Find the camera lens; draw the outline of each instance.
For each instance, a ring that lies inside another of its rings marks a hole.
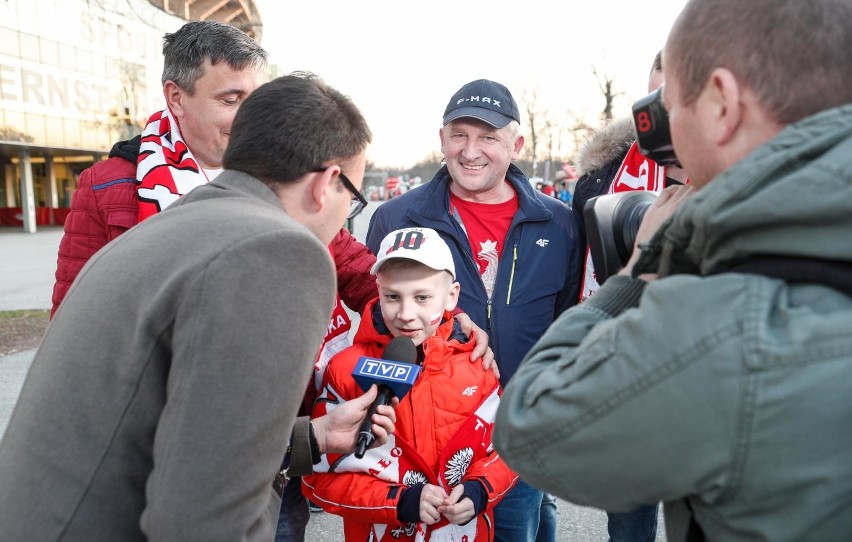
[[[641,190],[637,190],[599,196],[590,198],[584,208],[584,217],[587,238],[597,281],[601,284],[625,265],[631,255],[638,230],[644,216],[650,206],[657,197],[657,193]]]
[[[642,200],[633,200],[630,205],[626,206],[623,218],[622,227],[622,236],[620,242],[622,245],[619,250],[623,263],[628,260],[632,252],[636,239],[637,232],[646,213],[652,202],[644,199]]]

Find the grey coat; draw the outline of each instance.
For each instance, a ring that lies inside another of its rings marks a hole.
[[[693,195],[652,240],[639,263],[642,271],[659,270],[664,277],[650,284],[624,277],[611,278],[591,299],[563,314],[533,348],[503,394],[493,440],[504,461],[530,483],[576,503],[617,511],[665,500],[668,540],[684,540],[686,503],[709,541],[758,541],[849,540],[852,535],[852,297],[816,282],[792,283],[768,276],[723,272],[731,264],[757,256],[791,256],[852,264],[852,104],[819,113],[791,126]]]
[[[328,250],[312,233],[289,217],[268,187],[244,173],[224,171],[216,181],[196,189],[163,212],[143,222],[100,250],[83,269],[48,329],[33,362],[0,449],[0,540],[161,541],[268,541],[273,539],[279,503],[270,484],[282,461],[290,432],[334,303],[335,277]]]

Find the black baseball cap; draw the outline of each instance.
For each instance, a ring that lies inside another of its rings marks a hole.
[[[480,79],[466,84],[457,91],[450,100],[445,110],[443,118],[443,126],[459,118],[468,117],[483,121],[496,128],[503,128],[513,120],[520,122],[520,117],[517,105],[510,92],[504,85],[485,79]]]

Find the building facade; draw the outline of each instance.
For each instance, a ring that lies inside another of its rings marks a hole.
[[[17,227],[33,233],[38,225],[63,225],[79,173],[98,160],[104,159],[115,142],[132,138],[140,132],[149,115],[163,107],[162,84],[162,39],[165,33],[177,30],[185,21],[210,19],[230,23],[259,39],[261,22],[253,2],[240,0],[29,0],[0,0],[0,184],[0,226]]]

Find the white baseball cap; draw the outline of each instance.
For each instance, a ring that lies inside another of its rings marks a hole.
[[[433,228],[404,228],[390,232],[383,240],[380,247],[376,262],[372,267],[370,273],[376,275],[384,263],[392,259],[407,259],[416,261],[438,271],[446,270],[451,274],[454,281],[456,276],[453,256],[447,244]]]

